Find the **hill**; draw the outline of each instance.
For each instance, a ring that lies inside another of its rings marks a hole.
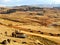
[[[30,6],[18,6],[11,8],[7,8],[1,7],[0,10],[0,44],[3,45],[60,45],[60,9],[56,8],[45,8]]]

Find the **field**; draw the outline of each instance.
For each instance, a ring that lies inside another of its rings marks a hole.
[[[21,10],[17,11],[17,10],[12,13],[13,12],[5,14],[1,13],[1,12],[7,12],[5,11],[10,9],[5,9],[0,12],[1,14],[0,15],[0,45],[60,45],[60,9],[56,8],[44,8],[39,11],[19,11]]]

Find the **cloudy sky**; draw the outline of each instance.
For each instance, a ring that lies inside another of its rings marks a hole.
[[[34,4],[32,5],[37,4],[60,4],[60,0],[0,0],[0,6],[14,6],[18,5],[16,6],[21,5],[31,5]]]

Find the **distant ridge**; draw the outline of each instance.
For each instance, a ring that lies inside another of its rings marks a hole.
[[[46,4],[46,5],[22,5],[22,6],[13,6],[13,7],[0,7],[0,9],[1,11],[0,11],[0,14],[9,14],[9,13],[12,13],[17,11],[40,11],[43,10],[43,8],[57,8],[57,9],[60,9],[60,5],[57,4],[55,5],[55,4],[53,5]],[[6,8],[7,10],[5,10]],[[4,9],[5,11],[3,11]],[[2,10],[1,9],[2,9]]]
[[[16,7],[27,6],[34,7],[38,7],[42,8],[40,7],[45,8],[51,8],[56,7],[60,7],[60,4],[34,4],[30,5],[21,5],[19,6],[15,5],[17,6],[13,6],[9,5],[11,6],[0,5],[0,7],[12,8]]]
[[[33,5],[31,6],[39,7],[46,8],[44,7],[48,8],[59,7],[60,7],[60,4],[36,4],[38,5]]]

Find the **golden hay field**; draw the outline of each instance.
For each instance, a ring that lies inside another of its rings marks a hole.
[[[60,45],[60,10],[56,9],[45,8],[44,11],[45,11],[44,13],[42,9],[42,11],[17,11],[13,13],[7,14],[0,14],[0,45]]]

